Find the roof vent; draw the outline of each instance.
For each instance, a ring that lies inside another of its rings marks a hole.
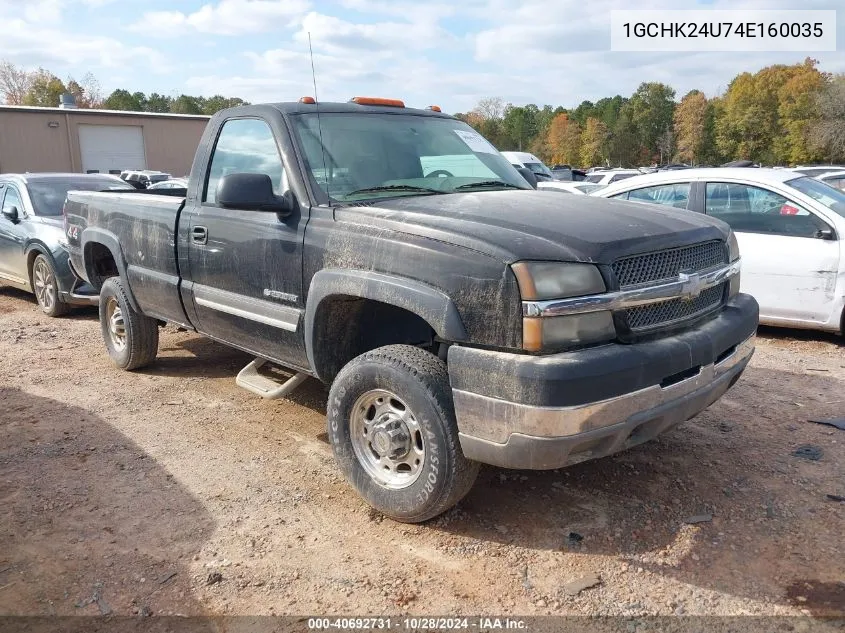
[[[58,107],[65,109],[72,109],[77,108],[74,96],[71,94],[66,93],[61,95],[60,100]]]

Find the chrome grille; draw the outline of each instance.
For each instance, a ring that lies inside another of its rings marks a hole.
[[[703,290],[699,296],[692,300],[675,299],[628,309],[625,313],[629,327],[632,332],[640,332],[658,327],[667,327],[679,322],[693,319],[719,307],[721,304],[724,292],[725,283]]]
[[[728,264],[727,250],[724,242],[715,240],[692,245],[618,259],[611,267],[617,281],[622,288],[668,280],[675,280],[681,272],[702,272]]]

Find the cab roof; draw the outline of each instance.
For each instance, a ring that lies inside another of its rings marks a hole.
[[[237,112],[245,112],[252,108],[264,108],[269,107],[275,109],[285,115],[307,114],[320,112],[321,114],[340,113],[402,114],[452,119],[451,115],[425,108],[416,108],[374,105],[361,105],[349,102],[318,102],[314,104],[295,102],[277,102],[279,103],[260,104],[245,106],[238,106],[221,112],[233,114]]]

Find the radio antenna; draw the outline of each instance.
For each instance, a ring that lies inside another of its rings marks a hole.
[[[318,130],[323,162],[324,176],[326,184],[326,194],[329,200],[329,206],[331,206],[330,181],[329,170],[327,164],[325,147],[323,140],[319,107],[320,102],[318,96],[312,44],[310,30],[308,36],[309,51],[312,74],[312,78],[314,91],[315,107],[317,116]]]

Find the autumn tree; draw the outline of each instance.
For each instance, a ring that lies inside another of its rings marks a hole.
[[[31,87],[34,76],[34,73],[30,72],[7,61],[0,61],[0,93],[2,93],[5,103],[9,105],[23,105],[25,98]]]
[[[593,117],[588,117],[586,121],[581,137],[580,158],[580,165],[587,166],[603,165],[607,157],[607,145],[609,138],[609,131],[604,122],[597,118]]]
[[[823,154],[826,159],[833,161],[840,161],[845,160],[845,74],[838,74],[828,83],[820,94],[816,95],[815,107],[819,117],[812,123],[808,134],[811,145],[815,150]]]
[[[576,121],[570,119],[568,114],[563,113],[556,116],[552,121],[549,128],[547,140],[548,148],[551,155],[551,162],[558,164],[578,165],[581,141],[581,132],[580,127]]]
[[[803,64],[794,68],[792,76],[785,81],[778,91],[778,110],[779,124],[783,131],[775,140],[774,149],[775,157],[780,161],[795,164],[814,161],[820,158],[819,153],[810,140],[810,130],[819,116],[817,105],[818,96],[822,94],[830,78],[817,70],[815,61],[808,58]]]
[[[23,105],[45,107],[58,107],[62,95],[66,93],[67,89],[64,83],[57,77],[43,68],[40,68],[33,73],[29,87],[22,101]]]
[[[692,90],[684,96],[675,109],[674,116],[674,130],[677,146],[677,159],[683,162],[693,164],[701,164],[707,147],[707,133],[708,101],[705,95],[697,90]]]
[[[506,107],[502,98],[498,97],[488,97],[480,100],[473,110],[475,112],[485,119],[499,120],[503,118]]]

